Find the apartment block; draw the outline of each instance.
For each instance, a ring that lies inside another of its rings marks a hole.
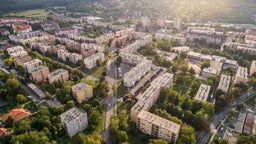
[[[201,84],[199,90],[197,92],[196,96],[193,98],[196,100],[206,102],[210,93],[211,86],[205,85],[206,84]]]
[[[30,72],[30,80],[37,82],[40,82],[46,80],[49,74],[49,70],[48,67],[42,66],[43,65],[39,66],[36,70],[35,68],[34,70]]]
[[[63,128],[64,128],[66,132],[69,137],[72,137],[78,133],[82,131],[86,128],[88,127],[88,123],[87,112],[84,111],[76,107],[74,107],[69,110],[61,114],[60,116]]]
[[[186,46],[182,46],[178,47],[174,47],[170,49],[175,52],[181,54],[179,53],[185,52],[189,52],[190,50],[190,48]]]
[[[7,53],[10,55],[13,53],[24,51],[24,48],[21,46],[13,46],[15,47],[11,47],[7,49]]]
[[[66,62],[67,60],[68,58],[69,60],[69,56],[70,54],[67,50],[59,49],[57,52],[58,58],[61,59],[61,60]]]
[[[181,125],[163,118],[148,112],[143,110],[138,114],[136,122],[136,127],[142,131],[144,133],[150,135],[154,137],[157,137],[161,139],[165,140],[169,143],[174,144],[177,142],[179,136],[180,128],[181,130]]]
[[[83,58],[81,54],[74,53],[70,53],[69,57],[69,61],[75,64],[79,61],[82,60],[83,60]]]
[[[11,53],[10,56],[14,58],[23,57],[28,55],[27,51],[16,51],[18,52]]]
[[[237,74],[236,72],[234,83],[237,84],[242,83],[246,83],[248,80],[248,69],[244,67],[238,67]]]
[[[95,67],[97,65],[97,61],[104,62],[105,60],[105,54],[101,52],[97,53],[91,56],[84,59],[85,66],[87,69],[91,69]]]
[[[94,49],[82,49],[81,52],[82,57],[85,58],[89,57],[97,53],[98,52]]]
[[[187,40],[185,39],[187,38],[182,37],[178,37],[166,34],[158,33],[157,32],[156,37],[157,39],[164,40],[162,39],[167,40],[168,40],[172,42],[175,41],[176,41],[180,44],[178,45],[185,45]]]
[[[137,40],[133,43],[129,45],[122,49],[121,48],[121,52],[132,53],[136,51],[141,47],[144,46],[149,43],[152,42],[152,35],[147,35],[142,38]]]
[[[29,73],[30,73],[42,65],[44,63],[42,61],[38,59],[34,59],[34,60],[29,61],[23,64],[24,66],[25,71]]]
[[[145,60],[140,63],[135,66],[137,67],[132,68],[129,72],[125,73],[123,78],[123,82],[126,87],[133,87],[137,81],[139,81],[146,73],[150,71],[152,63],[153,62],[149,60]]]
[[[250,69],[250,76],[252,76],[256,71],[256,60],[255,60],[253,61],[252,61]]]
[[[72,87],[72,92],[74,97],[78,103],[82,103],[83,101],[92,97],[93,95],[93,91],[92,86],[83,82],[77,84],[73,86]]]
[[[222,73],[219,84],[217,89],[219,89],[226,93],[228,92],[231,81],[231,76],[230,76],[223,74]]]
[[[130,53],[121,52],[120,54],[119,54],[122,59],[122,62],[130,64],[137,64],[143,61],[144,58],[138,55],[137,55]]]
[[[69,74],[67,70],[61,69],[59,69],[55,71],[50,73],[48,76],[48,79],[50,83],[54,82],[55,81],[59,81],[63,83],[64,82],[69,80]]]
[[[223,32],[219,32],[215,31],[215,29],[214,28],[204,27],[188,27],[187,30],[187,39],[190,41],[194,41],[195,39],[202,40],[200,39],[205,39],[207,44],[211,43],[218,44],[220,44],[223,36]]]
[[[134,122],[136,122],[137,116],[139,113],[139,112],[143,110],[148,111],[152,105],[156,102],[159,96],[161,88],[166,86],[170,86],[172,83],[174,75],[169,73],[164,73],[164,74],[157,78],[153,81],[151,83],[150,87],[144,92],[137,96],[138,101],[131,109],[131,120]]]
[[[86,43],[82,43],[81,46],[81,51],[85,50],[94,49],[96,51],[103,52],[104,51],[104,47],[101,46],[96,44]]]
[[[32,31],[32,29],[30,25],[22,23],[14,23],[12,24],[13,32],[17,34],[22,33],[26,33]]]
[[[15,67],[20,66],[18,65],[23,66],[23,64],[32,60],[31,56],[25,56],[21,57],[18,57],[14,59],[14,63]]]
[[[237,70],[239,66],[237,61],[228,59],[226,59],[223,66],[223,69],[230,68],[234,70],[235,72]]]

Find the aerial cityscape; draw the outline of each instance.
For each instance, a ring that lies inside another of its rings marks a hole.
[[[0,144],[256,144],[256,0],[114,0],[0,0]]]

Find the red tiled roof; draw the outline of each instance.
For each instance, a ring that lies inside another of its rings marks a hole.
[[[8,130],[5,128],[0,128],[0,136],[6,135],[5,134]]]
[[[19,120],[26,117],[30,116],[30,112],[25,110],[26,109],[20,108],[22,109],[14,109],[9,112],[10,113],[5,114],[2,118],[3,121],[5,121],[10,117],[15,118],[13,119]]]

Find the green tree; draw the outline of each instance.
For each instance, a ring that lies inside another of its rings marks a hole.
[[[185,73],[189,70],[189,66],[186,64],[182,64],[180,68],[180,70],[184,73]]]
[[[150,139],[150,140],[149,144],[168,144],[168,142],[164,140],[160,139]]]
[[[23,103],[27,102],[27,98],[22,94],[18,94],[16,97],[16,101],[21,104],[22,103]]]
[[[189,72],[192,76],[193,75],[195,74],[195,70],[191,67],[190,67]]]
[[[181,130],[178,142],[180,144],[187,144],[189,142],[191,144],[196,144],[197,142],[195,133],[194,128],[191,128],[193,127],[187,125],[183,125],[181,128]]]
[[[210,62],[211,61],[208,60],[204,61],[201,65],[201,69],[204,70],[202,69],[206,68],[210,66]]]
[[[120,144],[124,142],[128,141],[128,136],[126,131],[118,131],[118,139]]]

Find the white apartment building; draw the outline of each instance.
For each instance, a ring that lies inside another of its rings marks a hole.
[[[205,85],[206,84],[201,84],[199,90],[197,92],[196,96],[193,98],[196,100],[206,102],[210,93],[211,86]]]
[[[25,71],[29,73],[30,73],[36,69],[44,63],[42,61],[38,59],[33,59],[35,60],[32,60],[23,64],[24,66]]]
[[[87,69],[91,69],[95,67],[97,64],[97,60],[101,62],[104,62],[105,60],[105,54],[101,52],[100,52],[98,53],[97,53],[91,56],[84,59],[85,66]]]
[[[180,54],[182,52],[189,52],[190,50],[190,48],[186,46],[182,46],[178,47],[174,47],[170,49],[175,52]]]
[[[69,110],[61,114],[60,116],[63,128],[64,128],[66,132],[69,137],[73,137],[75,135],[79,132],[83,131],[84,129],[88,127],[88,123],[87,112],[84,111],[76,107],[74,107]]]
[[[174,75],[169,73],[166,73],[161,76],[157,78],[153,81],[151,83],[150,87],[144,92],[137,96],[138,101],[131,109],[131,120],[134,122],[136,122],[137,116],[139,113],[139,112],[143,110],[148,111],[152,105],[156,102],[159,96],[161,88],[166,86],[170,86],[172,83]]]
[[[140,63],[135,66],[137,67],[132,68],[129,72],[125,73],[123,78],[123,82],[126,87],[133,87],[137,81],[139,81],[146,73],[150,71],[152,63],[153,62],[149,60],[145,60]]]
[[[252,61],[250,69],[250,76],[252,76],[256,71],[256,60],[255,60],[253,61]]]
[[[104,51],[104,47],[101,46],[96,44],[86,43],[81,43],[81,50],[93,49],[97,51],[102,52]]]
[[[181,130],[181,125],[163,118],[159,116],[153,114],[143,110],[138,114],[136,122],[136,127],[142,131],[143,133],[166,140],[169,143],[175,144],[177,141],[179,136],[180,128]]]
[[[237,84],[242,83],[246,83],[248,80],[248,69],[245,67],[238,67],[237,74],[236,72],[234,83]]]
[[[70,59],[69,58],[70,53],[66,50],[60,49],[58,51],[57,49],[57,54],[59,59],[61,59],[61,60],[66,62],[68,60],[66,59]]]
[[[69,80],[69,74],[67,70],[61,69],[59,69],[55,71],[50,73],[48,76],[49,83],[51,83],[55,81],[59,81],[63,83],[64,82]]]
[[[176,37],[171,35],[159,33],[157,33],[156,36],[156,38],[162,40],[163,39],[171,41],[178,41],[179,45],[185,45],[187,40],[185,39],[187,38],[180,37]]]
[[[223,33],[224,32],[219,32],[215,31],[215,29],[214,28],[206,27],[188,27],[187,30],[187,39],[190,41],[194,41],[196,39],[200,40],[200,39],[204,38],[209,45],[209,43],[220,44],[222,39]]]
[[[223,74],[222,73],[219,84],[217,89],[219,89],[226,93],[228,92],[231,81],[231,76],[230,76]]]
[[[80,60],[83,60],[83,58],[81,54],[74,53],[70,53],[69,56],[69,61],[75,64]]]
[[[14,52],[10,54],[11,57],[16,58],[21,57],[28,56],[28,55],[27,51],[16,51],[18,52]]]
[[[130,64],[136,64],[140,63],[145,59],[141,56],[130,53],[126,53],[122,52],[118,55],[122,58],[122,62]]]
[[[13,53],[24,51],[24,48],[21,46],[13,46],[15,47],[11,47],[7,49],[8,54],[11,55]]]
[[[149,43],[152,42],[152,35],[147,35],[145,36],[141,39],[136,40],[135,42],[131,44],[120,50],[121,52],[132,53],[136,51],[141,47],[144,46]]]

